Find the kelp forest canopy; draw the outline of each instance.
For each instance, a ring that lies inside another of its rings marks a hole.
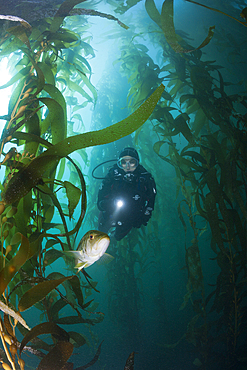
[[[1,159],[0,242],[0,362],[4,369],[27,369],[30,365],[39,369],[82,369],[98,364],[99,368],[109,367],[107,357],[113,341],[121,344],[123,361],[122,365],[115,359],[120,357],[111,349],[111,359],[114,368],[125,369],[134,369],[134,353],[136,369],[164,368],[237,369],[246,369],[247,285],[246,181],[247,171],[247,105],[246,60],[247,8],[244,1],[225,2],[209,0],[206,4],[190,0],[127,0],[83,1],[75,0],[11,1],[0,2],[0,63],[7,65],[10,78],[0,86],[1,91],[11,91],[5,111],[0,118],[2,128],[0,148]],[[115,259],[106,267],[104,278],[96,272],[98,267],[75,274],[74,266],[65,252],[75,250],[85,231],[98,228],[96,202],[99,185],[91,176],[93,168],[104,160],[115,158],[124,145],[134,146],[140,154],[142,163],[153,175],[157,184],[158,196],[151,221],[146,228],[135,229],[119,243],[111,241],[110,248]],[[144,338],[154,338],[155,357],[147,359],[151,346]],[[111,46],[104,66],[102,50]],[[187,358],[178,358],[182,347]],[[110,325],[120,334],[111,334]],[[97,336],[99,322],[103,330]]]

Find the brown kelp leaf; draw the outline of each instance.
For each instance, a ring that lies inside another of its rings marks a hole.
[[[29,32],[31,35],[32,29],[32,28],[30,24],[28,22],[21,18],[16,16],[10,15],[0,15],[0,19],[12,21],[16,22],[20,22]]]
[[[188,142],[192,145],[196,144],[195,143],[195,140],[193,135],[186,121],[190,120],[189,119],[189,116],[185,113],[183,113],[181,114],[175,118],[174,123],[175,128],[179,129],[179,130],[183,135]]]
[[[70,337],[68,333],[63,329],[54,323],[50,322],[46,322],[37,325],[30,330],[25,336],[22,341],[20,347],[20,354],[28,342],[40,335],[45,334],[54,334],[63,340],[68,342]]]
[[[213,239],[214,239],[221,251],[224,251],[224,242],[221,234],[220,223],[219,214],[218,216],[218,211],[215,198],[213,194],[212,193],[208,193],[205,198],[204,201],[204,206],[207,216],[206,216],[210,226]]]
[[[61,370],[68,360],[72,354],[73,350],[73,345],[69,342],[67,342],[59,341],[52,349],[41,361],[37,369],[38,370],[46,370],[50,369],[55,370]]]
[[[68,200],[69,216],[70,220],[76,207],[80,199],[82,193],[80,189],[71,183],[67,181],[64,181],[64,185],[66,190],[66,193]]]
[[[39,155],[36,159],[36,163],[35,168],[29,168],[29,165],[24,166],[8,183],[4,197],[5,197],[5,203],[8,204],[18,201],[28,193],[33,187],[37,185],[45,171],[53,168],[54,164],[59,162],[60,158],[57,156],[52,155],[46,157],[46,163],[45,163]]]
[[[7,31],[16,37],[20,40],[31,50],[31,48],[27,33],[27,28],[21,24],[14,27],[8,28]]]
[[[50,27],[50,31],[53,33],[57,31],[62,23],[64,18],[69,14],[70,10],[72,10],[74,6],[75,6],[80,3],[87,1],[85,0],[66,0],[64,1],[63,1],[54,17]]]
[[[80,8],[78,9],[72,9],[69,13],[70,16],[75,15],[84,15],[97,16],[111,20],[117,21],[118,24],[125,29],[129,29],[129,27],[123,23],[117,18],[109,14],[104,13],[91,9],[84,9]]]
[[[53,320],[55,323],[57,318],[58,320],[58,314],[60,310],[64,308],[67,304],[69,304],[67,300],[65,300],[62,298],[60,298],[51,305],[50,310],[50,315],[53,319]]]
[[[25,44],[27,45],[29,49],[31,49],[28,37],[31,33],[32,32],[32,28],[30,24],[28,22],[21,18],[16,16],[8,15],[0,15],[0,19],[2,19],[16,22],[20,22],[20,25],[7,29],[8,32],[14,35],[18,38]]]
[[[8,316],[5,312],[4,314],[4,323],[5,329],[10,336],[14,337],[15,334],[14,333],[12,325],[11,326],[9,315]]]
[[[73,370],[74,366],[73,363],[66,363],[62,368],[61,370]]]
[[[198,242],[195,238],[194,240],[193,238],[191,246],[189,246],[186,250],[186,254],[185,258],[186,262],[186,266],[188,271],[188,281],[187,285],[191,287],[193,287],[192,288],[194,292],[203,289],[203,276],[201,262],[200,252],[198,246]]]
[[[154,0],[146,0],[145,3],[145,7],[148,14],[151,19],[162,29],[161,15],[156,7]]]
[[[63,256],[63,253],[60,251],[56,249],[52,249],[48,250],[45,254],[44,259],[44,265],[47,266],[51,264],[58,259],[58,258]]]
[[[69,231],[68,236],[73,234],[79,231],[80,228],[85,215],[87,203],[86,190],[86,186],[84,178],[82,173],[80,169],[70,157],[66,157],[74,166],[75,167],[79,177],[81,186],[81,200],[80,215],[74,228]],[[65,236],[67,235],[62,235]]]
[[[41,300],[46,297],[46,295],[54,289],[59,285],[65,281],[73,277],[71,276],[67,277],[65,277],[60,279],[54,280],[45,281],[40,283],[33,287],[24,294],[21,298],[19,302],[18,307],[19,311],[22,312],[29,308]]]
[[[77,316],[65,316],[67,317],[55,318],[54,319],[54,320],[57,324],[66,325],[76,324],[85,323],[92,325],[94,325],[97,321],[98,323],[98,319],[84,319],[83,317]]]
[[[168,158],[164,156],[159,153],[160,151],[161,146],[164,144],[166,144],[166,141],[159,141],[155,143],[153,147],[154,152],[163,160],[167,162],[172,165],[173,165],[171,160]]]
[[[175,52],[180,53],[186,53],[194,51],[200,49],[208,44],[212,38],[214,33],[214,30],[215,26],[210,27],[209,30],[208,35],[207,37],[199,47],[189,50],[185,49],[179,44],[178,40],[178,36],[175,31],[174,23],[173,18],[174,11],[173,10],[173,0],[165,0],[162,7],[161,18],[161,23],[163,32],[168,43]]]
[[[83,346],[87,342],[85,338],[79,333],[77,332],[71,331],[68,333],[70,337],[75,343],[72,345],[77,348]]]
[[[29,257],[30,246],[28,240],[25,236],[21,235],[21,244],[16,254],[5,266],[0,272],[0,296],[4,292],[7,286],[12,279],[20,268],[22,267]]]
[[[78,301],[78,304],[83,308],[84,301],[82,292],[80,284],[80,281],[77,275],[76,275],[71,279],[69,280],[69,284],[70,284],[73,291]]]
[[[17,173],[8,183],[4,196],[4,201],[6,205],[18,201],[34,187],[38,184],[44,173],[58,163],[60,159],[67,156],[74,151],[87,147],[109,143],[115,141],[132,133],[145,123],[153,111],[164,90],[164,86],[161,84],[141,106],[133,113],[128,117],[121,121],[111,126],[101,130],[86,133],[70,137],[65,139],[48,149]]]
[[[134,370],[134,358],[135,352],[132,352],[129,356],[127,360],[125,365],[124,370]]]
[[[199,105],[206,117],[216,123],[217,119],[219,116],[218,111],[211,100],[204,97],[208,95],[212,94],[213,78],[206,69],[199,66],[192,66],[190,72],[190,76],[193,87],[193,90]]]

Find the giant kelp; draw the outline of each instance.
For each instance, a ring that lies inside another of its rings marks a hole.
[[[184,197],[178,203],[178,215],[184,228],[186,237],[185,250],[185,263],[188,273],[187,290],[181,310],[191,301],[194,313],[188,325],[186,339],[195,346],[200,356],[200,366],[205,369],[215,362],[226,368],[234,367],[240,369],[246,366],[242,364],[243,347],[246,343],[246,197],[246,97],[244,93],[229,93],[229,86],[235,86],[235,81],[228,82],[224,79],[221,66],[210,60],[203,58],[201,50],[195,50],[188,53],[178,52],[160,30],[161,24],[161,17],[165,17],[164,7],[161,15],[149,6],[155,3],[147,0],[146,4],[148,13],[158,26],[148,33],[141,29],[139,36],[148,34],[153,43],[162,50],[163,58],[160,66],[154,63],[145,45],[140,44],[131,45],[127,42],[122,45],[122,54],[120,60],[122,73],[129,77],[131,105],[138,105],[146,96],[143,87],[147,82],[147,74],[154,77],[148,81],[152,89],[161,78],[166,88],[161,100],[151,116],[153,129],[159,138],[158,142],[153,137],[153,148],[159,157],[174,167],[177,179],[177,197],[181,193]],[[207,247],[215,253],[211,264],[216,264],[219,272],[211,292],[207,292],[201,258],[201,236],[211,231],[211,242]],[[177,136],[182,137],[183,148],[178,149]],[[184,47],[189,51],[189,45],[180,39]],[[220,342],[221,353],[216,352]],[[142,141],[145,136],[145,131],[141,136]]]
[[[83,30],[78,33],[64,27],[63,22],[74,6],[83,1],[66,0],[55,13],[54,17],[42,20],[33,25],[20,18],[9,18],[10,21],[21,23],[10,28],[2,41],[0,56],[10,56],[17,72],[3,88],[14,85],[14,89],[10,99],[7,116],[1,117],[6,120],[1,140],[1,153],[5,157],[1,163],[6,169],[4,182],[1,188],[2,201],[0,205],[1,237],[0,271],[1,309],[4,314],[0,329],[2,342],[6,358],[3,364],[6,369],[8,360],[12,369],[16,369],[16,360],[22,370],[25,365],[21,357],[22,350],[28,350],[39,357],[44,357],[37,368],[44,369],[49,365],[55,368],[68,368],[67,360],[71,357],[74,345],[78,347],[84,345],[86,341],[83,334],[65,331],[58,325],[81,324],[93,325],[103,320],[103,313],[94,313],[93,318],[88,318],[87,309],[93,314],[92,300],[87,300],[97,283],[92,281],[87,273],[83,271],[86,282],[76,275],[65,276],[60,272],[49,273],[49,266],[59,258],[64,256],[63,251],[72,249],[74,240],[81,226],[86,210],[86,188],[83,174],[79,166],[68,156],[73,152],[84,148],[114,141],[133,132],[145,122],[157,103],[164,89],[162,85],[152,93],[146,102],[127,118],[103,130],[68,136],[67,132],[74,132],[67,119],[66,99],[71,102],[73,91],[78,92],[83,100],[80,109],[96,100],[96,90],[90,81],[91,67],[85,56],[93,52],[92,47],[83,38]],[[22,317],[20,313],[35,306],[41,312],[40,323],[31,329]],[[70,163],[77,176],[78,186],[64,179],[65,161]],[[74,217],[75,209],[79,205],[80,212],[73,228],[69,230],[68,221]],[[37,340],[37,335],[50,334],[53,345]],[[92,11],[83,12],[117,20],[117,18]],[[59,192],[64,189],[67,205],[62,204]],[[16,325],[24,338],[20,344],[17,339]],[[62,222],[52,222],[55,209]],[[13,144],[12,148],[5,153],[6,144]],[[65,307],[69,308],[69,316],[62,313]],[[26,345],[35,339],[36,347]],[[24,152],[20,149],[24,144]],[[44,354],[41,349],[49,352]],[[98,359],[98,354],[92,364]]]

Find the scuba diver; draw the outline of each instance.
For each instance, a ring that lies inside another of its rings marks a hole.
[[[100,209],[98,230],[103,231],[107,233],[111,227],[115,227],[114,237],[118,241],[128,234],[132,227],[139,228],[143,225],[146,226],[151,216],[154,207],[156,192],[156,187],[155,182],[152,176],[143,166],[139,164],[139,156],[137,152],[134,148],[128,147],[122,150],[119,156],[117,163],[111,168],[99,187],[97,207]]]

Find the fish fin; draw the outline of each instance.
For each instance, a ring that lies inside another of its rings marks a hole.
[[[76,264],[75,267],[76,268],[78,268],[80,270],[89,266],[90,265],[86,262],[80,262]]]
[[[114,258],[114,257],[107,253],[104,253],[103,255],[96,263],[99,265],[107,264],[111,262]]]
[[[82,256],[80,252],[78,251],[66,251],[62,252],[67,256],[70,257],[77,259],[81,259]]]

